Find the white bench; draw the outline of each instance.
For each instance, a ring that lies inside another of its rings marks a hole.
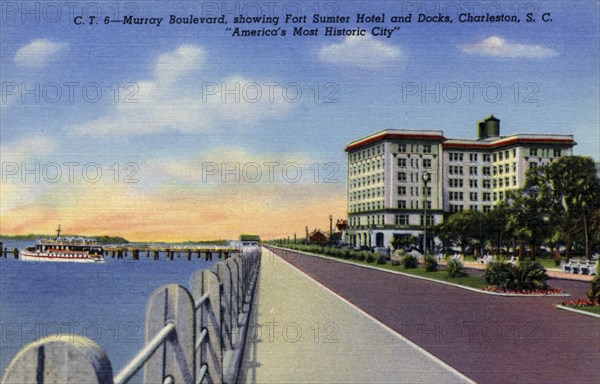
[[[482,257],[477,259],[481,264],[488,264],[493,262],[494,260],[494,256],[492,255],[486,255]]]
[[[514,256],[510,256],[512,257],[508,260],[507,261],[508,264],[512,265],[516,265],[518,260],[518,258]]]
[[[581,274],[594,275],[596,274],[596,270],[595,268],[596,264],[594,261],[588,260],[584,260],[586,261],[580,261],[579,265],[579,269],[581,273]]]
[[[576,274],[579,273],[579,259],[571,258],[568,263],[563,264],[562,268],[563,272]]]

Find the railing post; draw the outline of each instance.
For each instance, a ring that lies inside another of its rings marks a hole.
[[[218,277],[214,272],[207,270],[199,270],[194,273],[190,281],[190,290],[193,297],[197,300],[208,293],[208,301],[203,304],[200,308],[196,309],[196,340],[205,328],[208,332],[208,339],[205,339],[196,353],[196,370],[199,371],[203,365],[207,365],[207,370],[208,382],[218,384],[222,383],[223,367],[223,355],[221,335],[221,314],[220,283]]]
[[[216,263],[217,275],[220,282],[221,314],[221,337],[223,350],[232,348],[232,333],[231,304],[231,278],[230,271],[226,266],[224,262]]]
[[[178,285],[172,284],[162,286],[154,290],[147,302],[146,313],[146,344],[168,324],[171,323],[175,325],[175,330],[148,360],[144,367],[144,383],[161,383],[170,376],[174,383],[181,384],[194,383],[195,374],[194,359],[194,304],[190,293],[184,288]]]
[[[15,356],[6,369],[1,384],[21,384],[25,383],[52,384],[74,383],[81,384],[112,384],[113,376],[111,364],[103,349],[94,342],[84,337],[71,334],[63,334],[59,335],[50,335],[30,343],[23,347]]]

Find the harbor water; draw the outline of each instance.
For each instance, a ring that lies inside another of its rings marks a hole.
[[[0,372],[3,372],[16,352],[24,345],[39,338],[50,340],[57,333],[82,335],[98,343],[108,354],[115,374],[129,361],[144,344],[144,321],[146,300],[153,290],[164,284],[176,283],[187,287],[193,271],[208,268],[220,260],[215,255],[212,261],[205,261],[194,256],[190,262],[183,256],[172,261],[162,256],[159,261],[143,257],[138,260],[105,258],[105,264],[86,263],[25,262],[13,259],[11,255],[0,260]],[[5,242],[4,245],[12,249],[16,242]],[[18,243],[17,247],[24,248],[25,243]]]

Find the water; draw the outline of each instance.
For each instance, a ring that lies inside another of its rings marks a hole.
[[[16,352],[24,345],[41,337],[51,340],[54,333],[80,334],[98,343],[108,354],[115,374],[130,360],[144,344],[144,321],[146,300],[153,290],[164,284],[174,283],[188,287],[190,278],[194,270],[208,268],[220,259],[216,256],[210,261],[204,261],[194,256],[190,262],[183,257],[170,261],[165,258],[155,261],[141,256],[139,261],[107,259],[105,264],[29,262],[14,260],[10,254],[7,259],[0,259],[0,369],[2,373]],[[4,242],[11,250],[15,243]]]

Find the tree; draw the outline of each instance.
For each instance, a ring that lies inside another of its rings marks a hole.
[[[566,239],[566,255],[567,261],[575,237],[578,233],[582,234],[584,239],[585,255],[589,258],[589,240],[593,224],[589,221],[593,218],[594,213],[600,206],[600,179],[597,174],[596,166],[592,158],[577,156],[567,156],[547,165],[533,169],[528,173],[524,189],[536,188],[538,192],[537,200],[542,211],[549,219],[549,223],[559,228],[563,233]]]
[[[440,236],[448,238],[453,244],[461,248],[461,254],[465,254],[466,247],[469,245],[473,237],[475,227],[479,217],[476,211],[463,211],[461,212],[457,212],[449,216],[443,223],[439,224],[435,227],[435,232],[439,234]]]

